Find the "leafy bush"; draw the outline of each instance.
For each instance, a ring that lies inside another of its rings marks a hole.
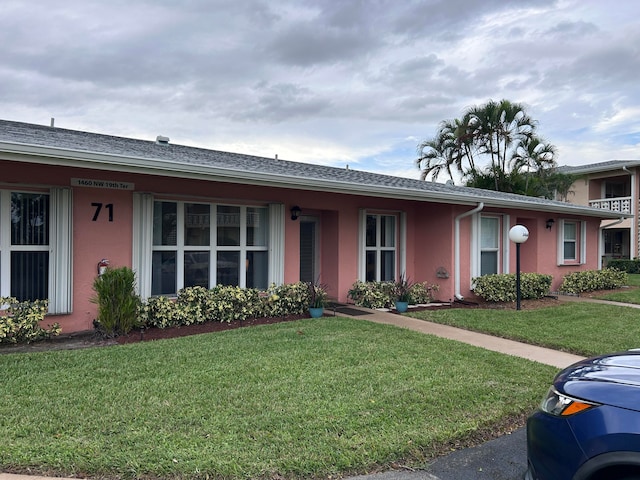
[[[209,290],[202,287],[190,287],[179,290],[177,299],[173,300],[163,296],[151,298],[139,308],[138,315],[140,324],[146,327],[168,328],[168,327],[213,321],[218,322],[228,322],[263,317],[278,317],[307,312],[311,299],[308,283],[299,282],[279,286],[271,285],[267,291],[249,288],[245,289],[234,286],[218,285]]]
[[[44,318],[47,312],[48,306],[48,300],[40,300],[19,302],[15,297],[0,297],[0,305],[7,305],[7,307],[0,316],[0,343],[28,343],[39,340],[47,339],[60,334],[61,329],[58,323],[55,323],[47,329],[41,327],[40,323]]]
[[[599,270],[594,270],[575,272],[570,273],[564,276],[560,289],[563,292],[577,294],[593,291],[619,288],[627,284],[628,280],[627,272],[611,268]]]
[[[625,272],[631,274],[636,274],[640,273],[640,259],[636,258],[637,259],[615,259],[609,260],[607,264],[607,268],[614,269]]]
[[[473,278],[474,293],[485,300],[493,302],[511,302],[516,301],[517,294],[516,289],[516,274],[492,274],[479,277]],[[549,294],[552,280],[552,276],[543,274],[531,273],[521,273],[520,283],[521,299],[539,299]]]
[[[113,336],[129,333],[138,323],[138,312],[140,301],[139,297],[135,294],[135,273],[129,267],[112,268],[108,267],[104,273],[96,278],[92,287],[97,294],[90,300],[98,305],[98,314],[94,324],[96,328],[106,336]]]
[[[398,282],[364,282],[357,280],[348,292],[348,297],[353,301],[355,305],[367,308],[388,308],[392,306],[399,295]],[[409,284],[406,280],[401,289],[404,293],[408,292],[408,296],[402,296],[408,298],[409,304],[425,304],[433,301],[433,295],[439,289],[439,285],[431,285],[426,282]]]

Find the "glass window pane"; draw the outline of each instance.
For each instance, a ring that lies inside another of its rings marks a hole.
[[[266,251],[247,251],[246,280],[246,288],[256,288],[266,290],[268,287],[268,256]]]
[[[367,215],[366,222],[366,247],[373,247],[377,246],[377,216],[373,215]]]
[[[151,291],[152,295],[173,295],[177,293],[176,286],[176,252],[166,251],[154,251],[152,255],[152,282]]]
[[[222,246],[240,246],[240,207],[226,206],[217,206],[217,245]]]
[[[177,204],[174,202],[164,202],[156,201],[154,203],[153,236],[153,245],[170,245],[172,246],[177,244]]]
[[[481,270],[480,275],[497,274],[498,272],[498,251],[482,251],[481,254]]]
[[[48,298],[48,277],[49,255],[48,251],[38,251],[34,252],[20,251],[13,251],[11,254],[11,296],[15,297],[20,301],[24,301],[43,300]]]
[[[240,252],[224,252],[217,252],[217,267],[216,282],[217,284],[239,286],[239,274]]]
[[[46,194],[36,194],[11,192],[11,245],[49,245],[49,196]]]
[[[267,241],[268,226],[267,217],[267,209],[263,208],[247,207],[246,212],[247,222],[246,226],[247,246],[267,246]]]
[[[576,243],[574,242],[564,242],[564,259],[567,260],[575,260],[576,258]]]
[[[377,268],[376,259],[377,255],[375,251],[366,251],[366,281],[377,281]]]
[[[381,251],[381,268],[380,281],[391,281],[395,280],[395,251]]]
[[[194,246],[206,246],[210,245],[210,206],[207,204],[196,204],[188,203],[184,205],[185,211],[185,245]]]
[[[184,256],[184,287],[199,286],[209,288],[209,276],[210,256],[209,252],[186,252]]]
[[[497,218],[493,217],[481,217],[481,248],[498,248],[499,238],[499,222]]]
[[[576,223],[564,223],[564,239],[567,240],[575,240],[576,238]]]
[[[396,218],[393,216],[380,216],[381,226],[381,247],[395,247],[395,238],[396,234],[395,229]]]

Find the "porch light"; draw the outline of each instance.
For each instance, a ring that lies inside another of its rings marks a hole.
[[[290,209],[291,215],[291,220],[295,220],[294,221],[298,219],[301,213],[301,209],[298,205],[294,206]]]
[[[546,229],[551,230],[555,222],[555,220],[551,218],[550,218],[546,220]]]

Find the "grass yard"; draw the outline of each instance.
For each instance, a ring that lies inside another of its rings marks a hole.
[[[629,283],[629,289],[628,290],[599,294],[595,292],[594,296],[608,300],[627,303],[640,304],[640,280],[640,274],[628,274]]]
[[[640,347],[640,310],[629,307],[605,305],[585,302],[558,302],[558,306],[530,310],[494,309],[451,309],[439,311],[426,311],[411,313],[410,316],[426,320],[490,334],[523,342],[586,356]]]
[[[1,384],[0,399],[0,471],[120,478],[310,478],[362,473],[389,466],[392,461],[418,467],[451,445],[533,411],[557,370],[528,361],[389,326],[339,317],[297,321],[132,345],[69,351],[0,355]]]

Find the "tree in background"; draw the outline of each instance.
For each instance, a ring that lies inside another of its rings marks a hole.
[[[441,122],[435,137],[421,143],[418,147],[417,165],[421,170],[421,178],[436,181],[444,172],[453,181],[455,172],[460,175],[467,186],[548,198],[553,198],[557,195],[566,199],[573,178],[556,171],[556,149],[536,134],[537,123],[527,114],[523,105],[505,100],[497,102],[491,100],[484,104],[468,108],[461,118]]]

